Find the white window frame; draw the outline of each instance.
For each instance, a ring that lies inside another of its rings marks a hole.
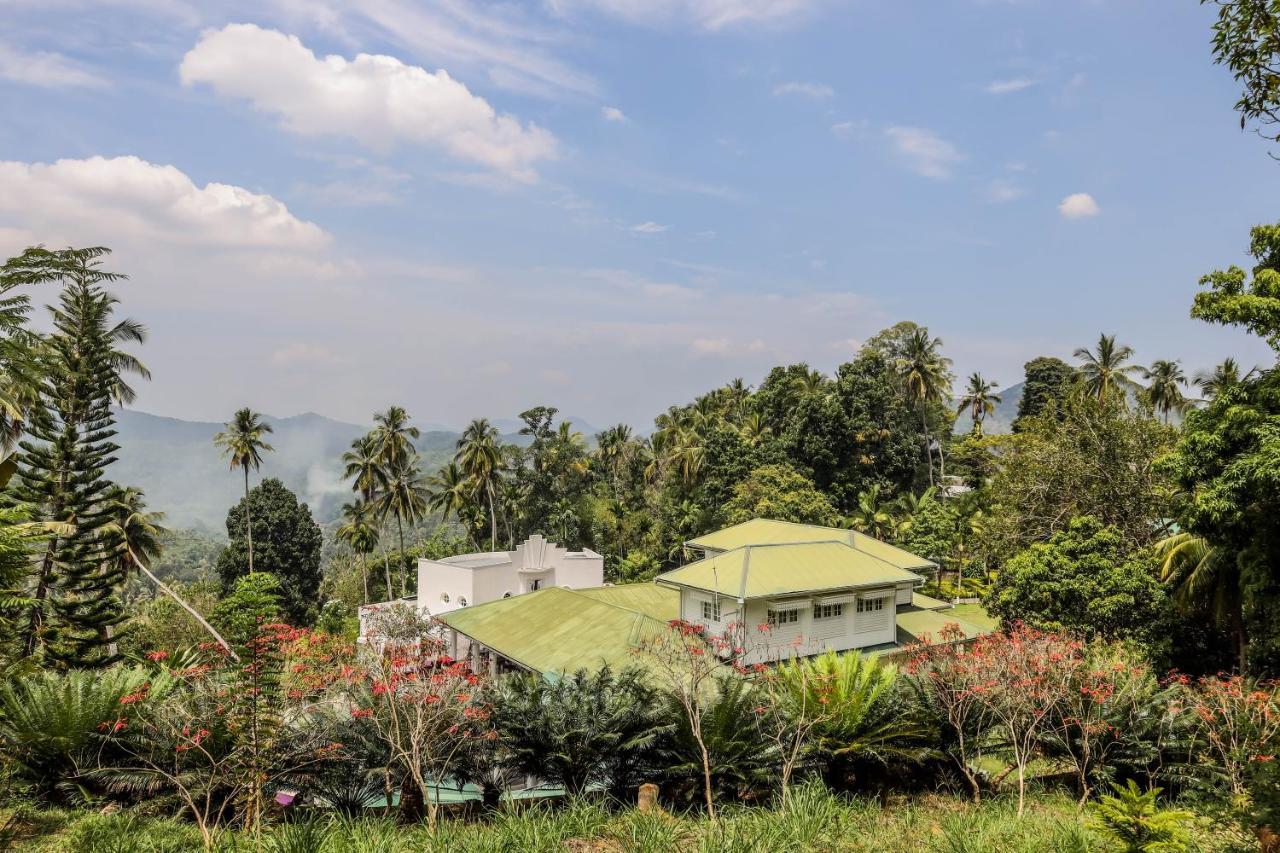
[[[884,602],[888,596],[880,596],[873,598],[858,598],[856,611],[859,613],[869,613],[882,612],[885,608]]]
[[[720,622],[722,618],[722,609],[721,602],[717,600],[702,600],[701,605],[702,619],[706,621],[716,622]]]
[[[768,608],[766,616],[767,624],[771,627],[778,627],[793,624],[798,624],[800,620],[800,607],[791,607],[783,609]]]
[[[835,602],[837,603],[815,604],[813,610],[813,619],[816,621],[828,621],[842,618],[844,614],[843,608],[844,602]]]

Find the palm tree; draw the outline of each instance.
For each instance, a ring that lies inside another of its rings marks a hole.
[[[945,402],[950,396],[950,360],[941,355],[942,340],[936,337],[931,339],[926,328],[915,328],[904,342],[902,355],[897,358],[894,366],[907,401],[918,408],[924,435],[928,472],[930,485],[934,484],[932,461],[932,439],[928,423],[928,408],[931,403]],[[942,447],[939,442],[940,464],[940,477],[944,472],[945,462],[941,459]]]
[[[1196,375],[1194,383],[1201,391],[1206,400],[1214,400],[1226,389],[1248,381],[1256,374],[1258,368],[1252,368],[1242,377],[1239,364],[1232,358],[1228,357],[1211,371],[1202,371]]]
[[[367,556],[377,548],[379,537],[378,525],[374,523],[373,508],[363,500],[343,504],[341,511],[342,523],[335,532],[336,537],[347,544],[359,556],[362,579],[363,599],[366,604],[370,601],[367,565]],[[391,597],[390,579],[388,575],[388,586],[387,597]]]
[[[164,512],[147,512],[143,493],[138,489],[113,485],[104,496],[109,520],[100,533],[113,545],[111,549],[117,552],[119,567],[127,573],[135,569],[143,574],[163,593],[169,597],[195,619],[233,659],[239,660],[231,646],[203,616],[153,573],[150,568],[152,561],[162,553],[161,539],[167,531],[162,525]]]
[[[411,439],[419,439],[421,430],[409,424],[410,417],[402,407],[392,405],[386,412],[374,414],[375,427],[372,432],[383,464],[394,465],[408,458],[414,451]]]
[[[1154,410],[1161,413],[1167,425],[1170,412],[1183,413],[1188,403],[1181,389],[1186,385],[1186,377],[1178,361],[1162,360],[1155,361],[1143,374],[1148,383],[1146,395]]]
[[[497,525],[496,498],[502,464],[498,432],[485,418],[471,421],[457,442],[455,459],[461,469],[471,481],[475,495],[488,503],[491,528],[491,550],[496,550]]]
[[[846,520],[846,525],[854,530],[861,532],[878,539],[888,539],[896,526],[894,519],[881,499],[879,483],[858,494],[857,506]]]
[[[385,484],[387,477],[386,467],[380,452],[379,438],[374,431],[354,440],[349,451],[345,452],[341,458],[344,468],[344,478],[353,479],[353,490],[358,492],[365,502],[372,502],[374,496]]]
[[[214,435],[214,444],[222,449],[224,456],[229,459],[231,471],[240,468],[244,471],[245,513],[249,574],[254,574],[251,510],[249,496],[249,469],[257,471],[262,463],[262,453],[272,451],[273,447],[265,442],[264,437],[274,431],[271,425],[261,420],[261,415],[246,407],[236,411],[232,421],[225,424],[225,430]]]
[[[1136,364],[1126,364],[1134,357],[1134,350],[1127,345],[1117,344],[1115,335],[1101,334],[1096,349],[1078,348],[1073,355],[1082,361],[1077,369],[1086,390],[1101,402],[1110,394],[1120,393],[1122,400],[1128,392],[1140,390],[1141,386],[1132,378],[1133,374],[1145,373],[1144,368]]]
[[[995,383],[987,382],[980,373],[974,372],[969,378],[967,388],[957,407],[957,414],[961,414],[968,408],[972,421],[972,434],[980,437],[983,433],[983,422],[986,416],[994,413],[996,404],[1002,402],[1002,396],[993,393],[996,387]]]
[[[770,437],[772,432],[760,412],[751,412],[742,417],[739,433],[747,444],[753,447],[758,447]]]
[[[405,522],[416,523],[425,515],[428,509],[426,490],[422,484],[418,458],[416,454],[401,459],[390,466],[384,490],[378,495],[374,507],[380,518],[395,517],[398,534],[402,596],[408,596],[407,583],[404,568],[405,551],[403,526]]]
[[[1175,601],[1185,608],[1207,607],[1216,625],[1229,627],[1235,638],[1239,670],[1244,674],[1246,664],[1247,636],[1243,618],[1243,600],[1241,595],[1239,566],[1231,554],[1211,544],[1202,537],[1185,531],[1172,534],[1155,544],[1155,553],[1161,564],[1160,576],[1163,582],[1173,588]]]

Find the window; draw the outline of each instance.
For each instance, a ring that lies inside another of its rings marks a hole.
[[[449,603],[450,599],[449,593],[445,592],[440,594],[440,598],[443,603]]]
[[[541,579],[532,579],[530,590],[535,591],[539,590],[541,586]]]
[[[774,627],[789,624],[798,623],[799,619],[799,609],[787,609],[779,610],[769,609],[767,612],[767,621],[770,626]]]
[[[885,597],[870,599],[859,599],[857,603],[857,613],[870,612],[875,612],[882,611],[884,607]]]
[[[508,591],[503,593],[503,599],[507,599],[511,597],[512,593]]]
[[[712,621],[717,622],[721,620],[721,606],[719,600],[715,601],[704,601],[701,603],[702,611],[702,618],[707,621]]]
[[[814,620],[822,620],[840,618],[843,614],[843,603],[835,603],[833,604],[823,604],[815,605],[813,616]]]
[[[468,603],[466,597],[459,597],[458,601],[459,607],[464,607],[468,606]]]

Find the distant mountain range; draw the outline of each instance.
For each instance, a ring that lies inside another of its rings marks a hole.
[[[117,411],[117,460],[108,474],[114,481],[144,489],[150,509],[165,511],[167,527],[208,529],[222,536],[227,510],[244,495],[242,474],[232,471],[213,443],[213,436],[224,428],[222,423],[188,421],[124,409]],[[275,430],[268,440],[275,450],[266,456],[261,471],[252,478],[277,477],[309,505],[318,522],[331,521],[351,495],[349,483],[342,481],[340,456],[369,427],[337,421],[312,412],[284,418],[264,416]],[[417,444],[425,470],[432,473],[451,459],[460,432],[438,424],[427,424]],[[522,424],[518,419],[493,420],[507,442],[522,443],[528,440],[517,433]],[[581,419],[567,416],[573,427],[591,439],[597,430]]]
[[[1007,434],[1011,432],[1011,425],[1017,414],[1018,406],[1022,396],[1024,383],[1020,382],[998,392],[1002,400],[995,407],[995,411],[987,416],[983,424],[983,433],[990,435]],[[953,427],[956,434],[968,434],[972,428],[972,422],[967,412],[963,412],[957,418]]]

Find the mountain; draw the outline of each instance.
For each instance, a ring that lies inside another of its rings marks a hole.
[[[222,533],[228,509],[243,496],[243,473],[232,470],[213,443],[213,436],[225,427],[222,423],[189,421],[122,409],[116,411],[119,451],[108,477],[119,483],[143,488],[150,508],[167,513],[166,526],[177,528],[207,528]],[[323,523],[335,518],[342,504],[351,499],[350,485],[342,480],[341,454],[369,427],[333,420],[313,412],[283,418],[264,416],[274,429],[269,441],[275,451],[266,454],[261,471],[251,475],[251,482],[263,477],[277,477],[309,505],[316,519]],[[435,472],[452,457],[459,432],[445,428],[425,430],[415,445],[423,458],[423,471]],[[524,436],[504,435],[503,441],[524,443]]]

